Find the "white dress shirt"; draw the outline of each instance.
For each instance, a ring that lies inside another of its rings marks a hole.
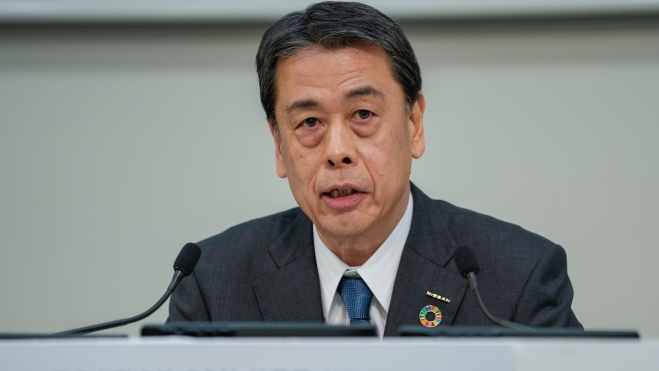
[[[314,224],[313,232],[315,252],[319,276],[322,302],[324,317],[327,324],[341,325],[350,323],[349,316],[337,289],[342,276],[353,277],[361,277],[372,291],[373,295],[369,310],[371,322],[376,328],[379,336],[383,336],[395,279],[404,246],[410,230],[413,210],[413,200],[410,192],[406,211],[393,231],[376,251],[361,267],[350,267],[338,258],[321,240]]]

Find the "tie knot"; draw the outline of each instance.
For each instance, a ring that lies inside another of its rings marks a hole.
[[[369,313],[370,305],[373,295],[365,282],[360,278],[342,277],[338,287],[338,291],[343,301],[349,316],[351,324],[360,323],[370,323],[370,315]]]

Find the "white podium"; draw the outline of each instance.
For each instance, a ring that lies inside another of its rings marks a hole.
[[[659,340],[544,340],[413,338],[396,338],[383,340],[360,338],[220,338],[150,337],[130,339],[64,339],[42,340],[0,340],[0,369],[15,371],[255,371],[322,371],[375,370],[380,371],[397,370],[499,370],[503,371],[516,370],[575,370],[579,371],[600,370],[659,370]]]

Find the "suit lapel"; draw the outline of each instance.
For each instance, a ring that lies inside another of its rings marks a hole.
[[[395,336],[400,325],[413,325],[422,326],[419,320],[419,313],[424,306],[433,305],[441,310],[442,317],[440,325],[448,325],[452,324],[468,285],[468,281],[460,275],[455,264],[448,264],[457,246],[440,211],[435,208],[435,203],[412,184],[411,184],[414,206],[411,227],[403,252],[395,281],[385,329],[385,336]],[[429,291],[450,299],[450,304],[425,295]]]
[[[312,228],[312,223],[304,213],[300,212],[299,216],[293,221],[289,227],[269,249],[270,254],[278,268],[275,272],[265,276],[255,282],[253,288],[264,321],[302,321],[307,322],[324,321],[320,289],[320,284],[313,245]]]

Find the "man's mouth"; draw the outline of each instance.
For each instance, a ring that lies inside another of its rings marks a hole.
[[[352,195],[353,194],[357,192],[357,190],[350,188],[344,188],[340,189],[334,189],[327,193],[324,194],[326,194],[331,198],[335,198]]]
[[[328,187],[320,196],[326,205],[333,209],[344,209],[353,207],[361,202],[365,194],[364,192],[357,188],[353,188],[353,186],[349,184],[336,184],[337,188],[332,188]]]

